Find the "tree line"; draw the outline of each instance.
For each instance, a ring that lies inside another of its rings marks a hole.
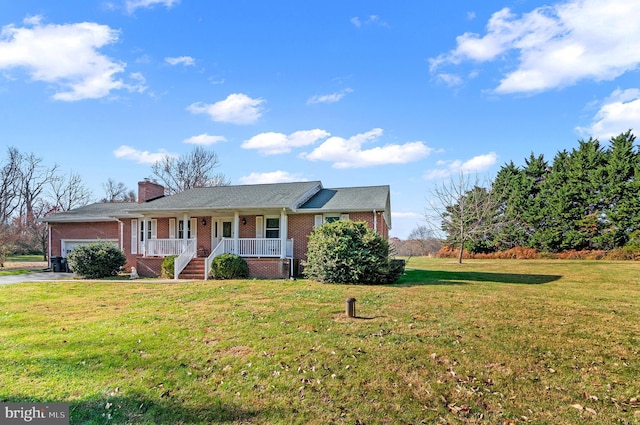
[[[463,248],[474,253],[489,253],[517,247],[533,248],[540,251],[553,252],[572,250],[610,250],[638,244],[640,237],[640,149],[634,144],[635,137],[630,130],[615,137],[605,146],[597,139],[580,140],[575,148],[558,152],[550,163],[543,156],[531,153],[522,166],[516,166],[513,161],[503,165],[492,182],[484,186],[464,176],[438,187],[434,192],[427,217],[429,223],[438,223],[446,235],[445,243],[459,247],[460,262]]]

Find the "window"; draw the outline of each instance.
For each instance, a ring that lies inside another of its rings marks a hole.
[[[146,240],[152,239],[152,224],[151,220],[140,220],[140,241],[142,242]]]
[[[279,238],[280,236],[280,219],[278,218],[266,218],[265,234],[266,238]]]
[[[185,230],[185,221],[186,223],[186,233],[187,239],[195,238],[195,231],[196,223],[194,218],[189,220],[178,220],[178,239],[183,239]]]
[[[349,214],[341,214],[329,213],[324,215],[320,214],[316,215],[315,214],[314,227],[320,226],[325,223],[331,223],[336,221],[345,220],[349,220]]]
[[[228,221],[223,221],[222,224],[222,236],[225,238],[231,238],[232,236],[232,222]]]

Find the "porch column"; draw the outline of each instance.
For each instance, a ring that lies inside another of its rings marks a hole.
[[[183,244],[181,251],[181,252],[185,250],[187,246],[188,242],[188,238],[189,234],[188,229],[190,224],[190,219],[187,213],[183,213]]]
[[[140,251],[143,256],[146,257],[148,252],[147,247],[147,228],[146,230],[147,223],[147,219],[144,214],[139,221],[139,228],[135,230],[138,234],[137,236],[141,243]]]
[[[239,250],[239,212],[235,210],[234,215],[234,224],[233,222],[234,228],[233,236],[234,240],[234,252],[236,255],[240,255]]]
[[[286,258],[287,234],[288,236],[288,217],[286,213],[284,207],[281,212],[280,223],[280,227],[281,227],[280,231],[281,247],[281,254],[280,258],[282,259]]]

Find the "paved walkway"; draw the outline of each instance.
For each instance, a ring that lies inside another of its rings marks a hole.
[[[31,282],[50,281],[64,279],[73,279],[76,275],[73,273],[49,272],[34,272],[36,273],[20,274],[16,275],[0,276],[0,285],[5,284],[19,283],[26,282]]]

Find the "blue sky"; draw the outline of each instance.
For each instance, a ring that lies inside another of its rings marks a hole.
[[[634,17],[640,16],[640,2],[627,0],[511,1],[456,1],[448,2],[365,0],[250,1],[140,0],[25,0],[0,2],[0,159],[4,159],[8,145],[36,154],[62,170],[79,174],[98,199],[105,194],[101,185],[111,178],[135,190],[140,179],[151,176],[149,164],[165,155],[184,155],[200,144],[218,153],[222,172],[235,184],[321,180],[326,188],[389,184],[392,190],[393,236],[404,238],[422,219],[430,190],[441,181],[462,172],[491,177],[508,160],[521,166],[532,151],[551,160],[557,151],[577,146],[577,140],[593,136],[605,141],[624,130],[640,128],[640,27]]]

